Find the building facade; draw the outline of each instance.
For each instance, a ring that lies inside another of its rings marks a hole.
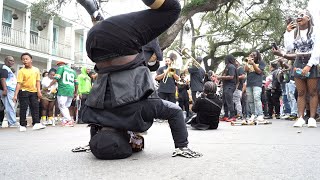
[[[64,61],[76,67],[86,66],[92,69],[94,65],[86,55],[85,46],[85,42],[88,29],[72,21],[58,17],[44,18],[47,16],[36,17],[32,15],[29,9],[30,3],[24,0],[0,0],[0,18],[1,22],[0,33],[0,62],[3,63],[5,57],[10,55],[14,57],[16,62],[14,69],[18,69],[23,67],[20,57],[22,53],[27,52],[33,56],[33,65],[39,68],[42,72],[56,66],[56,61]]]

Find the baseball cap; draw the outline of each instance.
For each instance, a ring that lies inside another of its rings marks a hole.
[[[59,61],[55,64],[57,65],[66,64],[66,63],[62,61]]]
[[[113,130],[102,130],[92,137],[89,143],[91,151],[96,158],[105,160],[122,159],[129,157],[132,155],[132,148],[130,144],[129,145],[129,140],[130,136],[125,132]]]

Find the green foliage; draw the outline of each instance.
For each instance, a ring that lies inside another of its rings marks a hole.
[[[53,16],[57,16],[61,10],[62,6],[66,4],[67,3],[69,3],[73,0],[38,0],[38,1],[31,3],[30,10],[31,13],[33,17],[41,18],[44,19],[48,19]]]
[[[204,5],[206,3],[207,3],[208,0],[192,0],[186,4],[182,10],[182,14],[186,13],[192,10],[196,7],[198,7]]]
[[[206,56],[216,61],[222,61],[225,55],[232,53],[236,56],[246,56],[254,49],[260,50],[263,54],[266,61],[274,60],[274,58],[270,50],[271,48],[270,43],[275,42],[282,45],[283,35],[286,26],[285,19],[290,13],[292,15],[295,9],[302,7],[306,4],[306,0],[298,0],[291,4],[291,12],[287,8],[287,3],[280,0],[274,0],[272,1],[265,1],[253,4],[253,1],[240,2],[236,1],[230,6],[226,5],[215,11],[211,12],[203,19],[205,24],[210,25],[204,34],[209,34],[211,35],[206,37],[209,45],[207,52],[211,52]],[[217,63],[208,64],[208,69],[213,69],[212,65]],[[197,3],[203,3],[203,0],[198,0]]]

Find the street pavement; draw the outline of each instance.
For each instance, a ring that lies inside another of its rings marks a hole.
[[[84,125],[77,125],[73,127],[48,127],[43,130],[34,131],[29,126],[26,132],[18,132],[18,128],[0,128],[0,180],[29,179],[128,179],[138,180],[151,179],[185,180],[238,179],[243,180],[298,179],[320,179],[320,139],[320,128],[292,128],[293,121],[279,120],[272,120],[273,124],[269,125],[247,126],[233,126],[225,122],[220,123],[218,130],[202,131],[194,130],[189,127],[189,147],[194,150],[203,153],[203,157],[195,159],[190,159],[179,157],[171,157],[174,148],[169,126],[166,122],[162,123],[154,123],[145,136],[145,150],[126,159],[120,160],[98,160],[91,153],[81,152],[72,154],[71,149],[77,146],[87,144],[89,140],[89,129]]]

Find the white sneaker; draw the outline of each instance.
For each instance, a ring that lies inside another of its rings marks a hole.
[[[55,126],[55,121],[57,120],[53,119],[52,122],[52,126]]]
[[[264,122],[264,116],[263,115],[259,115],[256,119],[256,121],[262,122],[263,120]]]
[[[33,130],[38,130],[43,129],[47,126],[45,126],[40,123],[36,123],[33,127]]]
[[[249,121],[254,121],[255,119],[255,115],[251,115],[251,118],[250,116]]]
[[[8,126],[11,128],[15,128],[20,127],[20,125],[17,121],[16,123]]]
[[[28,129],[24,126],[20,126],[19,129],[20,132],[24,132]]]
[[[308,121],[308,128],[316,128],[317,127],[316,120],[313,118],[309,118]]]
[[[291,116],[286,114],[282,116],[281,115],[280,119],[287,119]]]
[[[48,120],[47,123],[47,125],[52,125],[52,123],[53,125],[52,120]]]
[[[301,127],[305,124],[305,120],[301,117],[299,118],[298,119],[294,124],[293,127]]]

